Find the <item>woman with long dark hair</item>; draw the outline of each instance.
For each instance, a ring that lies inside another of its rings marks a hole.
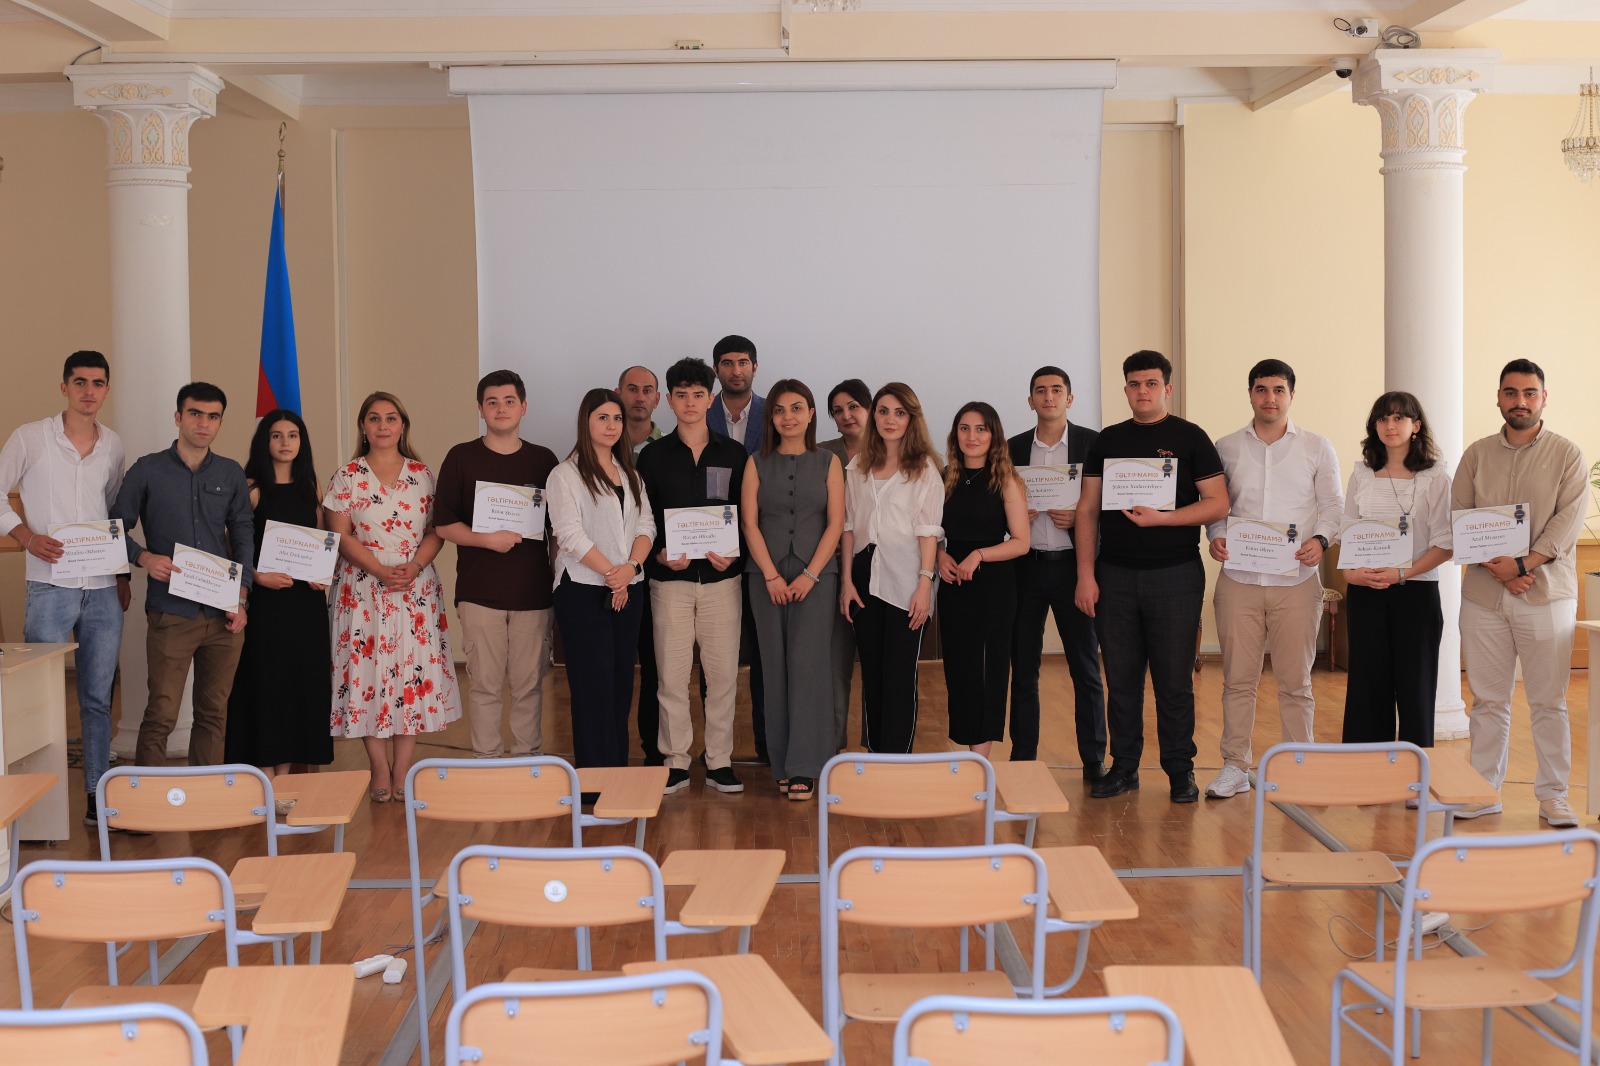
[[[1030,536],[1025,487],[1015,469],[997,411],[988,403],[973,401],[962,406],[954,418],[948,438],[942,521],[947,544],[938,554],[939,574],[944,585],[939,616],[951,740],[987,757],[993,742],[1004,738],[1017,587],[1012,561],[1029,550]]]
[[[811,800],[821,767],[838,749],[832,702],[831,648],[838,574],[835,550],[844,522],[844,479],[838,457],[816,446],[816,410],[811,389],[796,379],[781,379],[770,388],[765,404],[766,423],[760,452],[747,461],[742,488],[741,516],[749,558],[747,580],[762,579],[763,589],[750,595],[764,668],[766,745],[780,789],[795,801]]]
[[[250,605],[251,625],[247,627],[229,701],[225,747],[226,762],[256,764],[270,775],[288,772],[292,764],[324,765],[332,762],[334,752],[325,714],[331,697],[329,623],[324,586],[293,579],[286,574],[261,571],[258,566]],[[255,559],[259,562],[266,524],[271,521],[313,528],[324,528],[309,432],[299,414],[280,409],[267,414],[257,425],[245,470],[254,517]]]
[[[875,752],[905,753],[912,750],[917,717],[917,668],[923,627],[932,613],[937,545],[942,536],[943,483],[919,402],[908,384],[892,381],[876,391],[861,450],[846,468],[846,512],[842,554],[847,563],[841,576],[840,608],[853,622],[862,674],[862,702],[867,748]]]
[[[361,405],[357,424],[360,440],[353,459],[334,475],[323,501],[328,527],[342,536],[330,603],[334,663],[331,729],[335,737],[361,737],[370,760],[372,802],[404,801],[403,784],[414,758],[417,734],[441,730],[461,716],[460,696],[449,645],[442,587],[432,563],[443,543],[431,522],[436,479],[409,443],[410,418],[397,396],[375,391]],[[392,737],[392,755],[385,747]]]
[[[1422,747],[1432,747],[1439,650],[1443,627],[1437,568],[1452,558],[1451,480],[1434,444],[1419,400],[1408,392],[1386,392],[1374,402],[1367,420],[1361,460],[1353,469],[1346,490],[1345,523],[1368,518],[1397,519],[1410,548],[1407,564],[1391,567],[1348,569],[1349,667],[1343,734],[1346,743],[1408,741]]]
[[[593,388],[584,395],[578,411],[576,444],[567,458],[550,474],[548,489],[550,526],[556,541],[554,609],[563,644],[570,693],[575,766],[626,766],[629,718],[643,598],[643,565],[650,553],[656,532],[654,517],[625,435],[625,408],[617,392]]]

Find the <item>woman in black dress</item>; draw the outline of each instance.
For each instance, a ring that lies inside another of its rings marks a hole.
[[[989,404],[975,401],[963,406],[954,419],[947,444],[946,497],[942,521],[946,542],[937,559],[944,587],[938,613],[948,698],[949,739],[987,757],[993,741],[1003,740],[1017,587],[1012,561],[1029,550],[1030,538],[1025,488],[1010,459],[1008,445],[997,414]]]
[[[331,701],[331,655],[325,587],[295,580],[284,574],[257,572],[248,608],[249,622],[230,698],[225,749],[227,762],[257,765],[270,775],[288,773],[291,764],[326,765],[334,758],[326,711]],[[278,409],[265,416],[257,426],[245,470],[254,514],[256,557],[258,561],[267,521],[322,528],[319,490],[308,432],[299,414]]]

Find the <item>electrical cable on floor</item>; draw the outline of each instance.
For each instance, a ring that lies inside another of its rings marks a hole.
[[[1330,941],[1337,950],[1348,958],[1359,961],[1374,958],[1376,954],[1376,934],[1345,914],[1336,914],[1330,917],[1327,927]],[[1479,925],[1458,927],[1448,922],[1433,932],[1424,934],[1421,947],[1426,951],[1446,944],[1451,938],[1483,930],[1496,922],[1498,915]],[[1358,954],[1345,949],[1334,934],[1335,922],[1343,922],[1358,931],[1364,937],[1374,942],[1373,950]],[[1385,949],[1392,953],[1399,950],[1400,939],[1385,940]]]

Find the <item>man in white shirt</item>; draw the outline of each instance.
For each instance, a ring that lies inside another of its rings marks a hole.
[[[1224,798],[1251,790],[1248,771],[1252,761],[1251,739],[1264,652],[1270,651],[1277,688],[1282,740],[1309,744],[1313,739],[1314,700],[1311,677],[1323,597],[1317,565],[1339,530],[1343,506],[1338,458],[1329,439],[1296,426],[1289,417],[1296,381],[1292,367],[1279,359],[1258,362],[1249,373],[1249,397],[1253,412],[1251,424],[1215,442],[1226,473],[1231,516],[1292,526],[1291,538],[1302,543],[1294,557],[1300,565],[1292,574],[1267,574],[1229,567],[1226,518],[1208,526],[1211,557],[1224,564],[1213,599],[1223,659],[1223,727],[1220,746],[1224,766],[1205,792],[1209,798]]]
[[[77,642],[76,679],[83,738],[84,784],[88,799],[85,825],[98,825],[95,788],[108,766],[111,731],[111,699],[123,621],[131,597],[127,575],[72,578],[52,577],[52,565],[63,556],[63,544],[49,535],[47,530],[68,522],[106,521],[123,479],[125,455],[119,436],[95,418],[109,394],[109,364],[100,352],[78,350],[66,359],[60,389],[67,408],[59,415],[16,428],[0,452],[0,534],[9,535],[25,551],[27,592],[23,640],[32,643]],[[6,493],[18,487],[26,521],[11,508]]]
[[[753,383],[758,367],[756,345],[746,337],[728,334],[714,345],[712,363],[720,391],[706,412],[705,423],[712,431],[729,437],[743,446],[747,454],[752,455],[759,451],[765,428],[765,398],[754,393]],[[740,640],[750,666],[748,680],[751,696],[752,726],[758,762],[768,764],[765,728],[763,676],[753,617],[747,604],[751,589],[747,588]],[[758,593],[764,591],[758,587],[753,590]]]

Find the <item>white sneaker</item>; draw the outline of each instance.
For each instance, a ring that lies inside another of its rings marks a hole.
[[[1579,820],[1566,798],[1562,796],[1540,801],[1540,818],[1554,828],[1571,828],[1579,826]]]
[[[1473,804],[1462,807],[1454,812],[1453,817],[1458,820],[1465,819],[1469,820],[1488,815],[1501,814],[1503,809],[1501,803],[1495,803]]]
[[[1250,791],[1251,785],[1246,770],[1232,766],[1224,766],[1210,785],[1206,788],[1205,793],[1209,798],[1224,798]]]

